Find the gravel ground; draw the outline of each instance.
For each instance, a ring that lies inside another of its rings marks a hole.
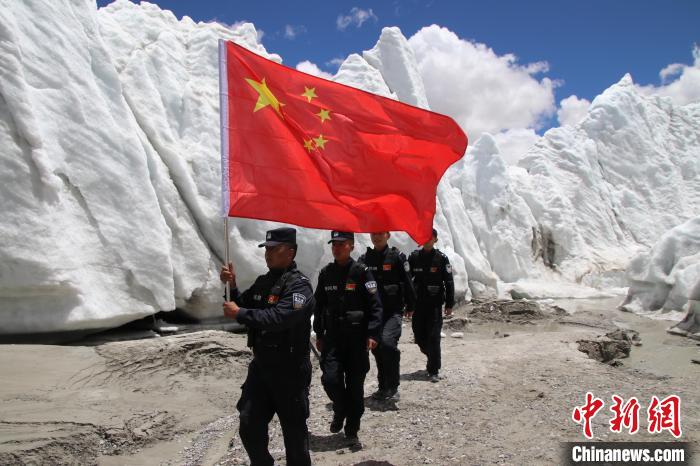
[[[587,390],[606,401],[606,408],[592,421],[596,441],[673,441],[669,433],[648,434],[644,415],[641,419],[642,432],[635,435],[611,433],[607,426],[611,396],[637,397],[645,410],[651,397],[681,396],[683,439],[700,448],[700,392],[697,385],[700,367],[689,362],[698,352],[697,342],[664,334],[664,324],[615,311],[609,303],[600,301],[573,315],[565,315],[561,308],[546,306],[533,310],[531,306],[509,302],[478,303],[457,309],[455,318],[444,326],[442,381],[431,384],[424,371],[425,359],[413,342],[409,322],[405,323],[401,343],[401,399],[397,402],[378,402],[368,399],[360,433],[361,448],[350,448],[342,435],[327,431],[332,416],[316,361],[310,395],[310,422],[312,463],[322,465],[561,464],[561,441],[583,441],[582,427],[571,420],[572,409],[583,403]],[[145,340],[115,342],[95,346],[3,345],[0,358],[0,464],[105,464],[222,465],[249,464],[237,433],[238,421],[235,405],[250,357],[243,336],[213,330]],[[630,357],[606,365],[579,351],[580,341],[595,341],[619,326],[640,329],[642,346],[632,346]],[[279,464],[285,464],[281,430],[275,417],[270,426],[270,449]],[[377,389],[374,362],[365,384],[366,397]]]

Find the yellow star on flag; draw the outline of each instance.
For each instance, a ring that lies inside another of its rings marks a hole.
[[[328,140],[323,138],[323,137],[322,133],[318,138],[314,138],[313,140],[318,148],[323,149],[325,149],[325,145]]]
[[[317,98],[317,96],[315,92],[315,88],[309,88],[305,86],[304,85],[305,91],[301,95],[307,98],[307,99],[309,103],[311,102],[313,98]]]
[[[246,82],[255,89],[259,96],[254,109],[254,113],[270,104],[280,117],[283,117],[280,111],[280,107],[284,105],[277,99],[268,87],[264,77],[261,82],[246,78]]]
[[[305,140],[304,143],[304,147],[308,150],[306,151],[311,152],[314,148],[314,144],[313,140]]]
[[[326,109],[321,109],[316,115],[320,118],[322,123],[323,123],[327,120],[330,120],[330,111]]]

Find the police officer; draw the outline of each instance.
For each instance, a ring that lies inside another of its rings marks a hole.
[[[313,327],[317,337],[317,347],[321,354],[322,384],[333,404],[333,419],[330,425],[330,431],[335,434],[344,428],[345,434],[351,445],[359,445],[358,434],[361,417],[364,411],[364,381],[369,368],[368,350],[376,348],[382,321],[382,309],[378,294],[377,284],[366,266],[354,261],[349,254],[354,248],[354,233],[333,231],[331,235],[332,251],[335,261],[321,269],[315,294],[316,302]]]
[[[271,466],[275,463],[268,450],[268,424],[276,413],[282,428],[288,465],[310,465],[309,436],[306,421],[309,415],[308,395],[311,378],[311,366],[309,354],[310,320],[314,306],[312,287],[307,277],[297,270],[294,260],[297,251],[296,230],[292,228],[278,228],[267,232],[266,241],[258,246],[265,247],[265,258],[269,271],[258,277],[250,288],[241,294],[237,290],[232,264],[221,268],[221,281],[231,283],[233,302],[224,302],[224,315],[248,326],[248,346],[252,348],[253,356],[237,407],[240,413],[240,437],[253,466]]]
[[[377,281],[381,301],[383,309],[382,330],[378,347],[372,351],[375,357],[378,374],[378,390],[371,396],[375,399],[386,399],[398,402],[399,396],[398,388],[400,381],[400,351],[397,346],[401,335],[402,318],[404,306],[409,313],[413,311],[415,300],[415,294],[411,278],[409,274],[409,264],[404,254],[394,247],[388,247],[390,232],[371,233],[370,238],[374,247],[368,249],[358,260],[366,265]]]
[[[446,255],[434,247],[437,240],[437,231],[433,228],[431,239],[424,244],[422,249],[412,252],[409,258],[410,268],[417,296],[415,311],[412,316],[412,326],[416,343],[419,345],[421,352],[427,356],[427,371],[431,382],[438,382],[441,365],[441,358],[440,349],[442,321],[442,305],[445,304],[445,316],[451,315],[454,304],[454,285],[451,266]]]

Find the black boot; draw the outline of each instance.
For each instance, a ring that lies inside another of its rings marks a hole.
[[[336,433],[340,432],[343,428],[344,420],[344,416],[338,414],[334,414],[333,418],[330,424],[330,432],[332,433]]]

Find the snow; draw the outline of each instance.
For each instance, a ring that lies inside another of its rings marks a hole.
[[[700,266],[700,216],[694,218],[666,232],[649,251],[638,255],[631,261],[627,270],[627,275],[630,285],[628,295],[622,307],[627,310],[642,313],[646,311],[662,311],[655,314],[665,314],[670,310],[680,311],[685,308],[690,300],[700,300]]]
[[[196,317],[220,316],[222,289],[217,276],[224,254],[224,235],[220,209],[217,39],[229,39],[280,63],[282,58],[264,49],[253,24],[196,23],[144,2],[139,5],[121,0],[97,11],[91,2],[13,2],[0,8],[0,197],[3,214],[0,231],[0,334],[107,328],[163,310],[180,309]],[[441,248],[453,263],[457,299],[513,292],[532,297],[607,296],[612,288],[625,287],[624,272],[631,257],[658,249],[666,261],[669,248],[657,246],[675,227],[700,213],[700,104],[675,105],[669,98],[644,95],[628,76],[594,99],[581,122],[548,131],[543,137],[525,133],[510,145],[507,138],[486,134],[471,143],[465,158],[450,168],[438,187],[435,223]],[[398,28],[385,28],[373,50],[348,56],[333,80],[429,109],[424,83],[425,63],[418,65],[413,47]],[[256,246],[275,223],[232,218],[229,240],[240,286],[245,287],[265,269],[262,250]],[[331,259],[326,231],[298,228],[299,267],[315,281],[318,270]],[[666,276],[647,274],[652,283],[673,281],[663,304],[678,306],[697,272],[697,257],[689,254],[674,260]],[[405,233],[396,232],[389,241],[407,254],[417,246]],[[370,244],[368,235],[357,235],[355,258]],[[514,154],[514,147],[529,147],[526,154]],[[631,267],[639,277],[640,258]],[[650,301],[639,297],[640,308]]]

